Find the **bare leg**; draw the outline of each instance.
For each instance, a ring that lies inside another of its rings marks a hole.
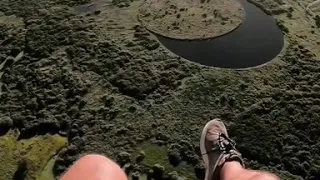
[[[111,160],[101,155],[87,155],[75,162],[75,163],[63,176],[60,180],[127,180],[127,178],[125,174],[117,164]]]
[[[235,161],[230,161],[232,162],[225,162],[220,172],[220,174],[221,180],[281,180],[278,177],[270,173],[260,171],[248,170],[243,168],[239,162]]]
[[[235,142],[229,138],[226,127],[223,122],[219,119],[215,119],[208,122],[203,129],[201,136],[200,143],[200,148],[205,167],[206,167],[205,180],[218,180],[216,179],[225,180],[281,180],[277,176],[270,173],[260,171],[248,170],[244,168],[244,162],[240,153],[235,147]]]

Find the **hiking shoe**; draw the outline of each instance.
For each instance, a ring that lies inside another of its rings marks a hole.
[[[200,143],[200,147],[202,156],[205,164],[206,172],[204,180],[216,180],[220,179],[220,171],[223,165],[227,161],[239,161],[243,167],[244,163],[240,153],[236,150],[235,146],[235,142],[229,138],[225,125],[219,119],[215,119],[208,122],[205,126],[202,132]]]

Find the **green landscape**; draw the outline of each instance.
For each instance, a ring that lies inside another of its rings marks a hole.
[[[247,167],[274,172],[283,179],[298,180],[302,179],[313,180],[320,170],[320,4],[310,0],[249,0],[254,4],[273,17],[284,34],[285,44],[280,54],[263,66],[243,69],[227,69],[203,66],[173,54],[157,40],[156,36],[141,24],[138,19],[139,8],[144,0],[0,0],[0,161],[0,179],[58,179],[68,167],[81,156],[92,153],[103,154],[118,162],[130,176],[137,176],[144,180],[146,175],[160,179],[204,179],[204,171],[199,143],[202,128],[210,119],[221,118],[226,125],[230,135],[237,143],[237,147],[243,156]]]

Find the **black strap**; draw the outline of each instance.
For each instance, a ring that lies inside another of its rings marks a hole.
[[[219,150],[224,152],[228,152],[232,149],[236,149],[235,148],[236,143],[231,139],[224,134],[225,133],[220,133],[219,136],[218,140],[218,144],[209,151],[206,151],[208,152],[201,154],[204,155],[211,153],[211,152]],[[227,142],[229,143],[225,143],[225,139]]]

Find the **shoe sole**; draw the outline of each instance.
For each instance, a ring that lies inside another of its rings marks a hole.
[[[203,180],[208,180],[208,177],[210,172],[208,168],[206,167],[209,167],[209,162],[208,155],[205,153],[207,153],[205,147],[205,140],[207,132],[208,127],[213,123],[218,122],[216,121],[221,121],[220,119],[216,118],[216,119],[209,121],[205,126],[202,131],[200,142],[200,148],[203,160],[205,164],[206,171],[205,175],[205,179]]]

